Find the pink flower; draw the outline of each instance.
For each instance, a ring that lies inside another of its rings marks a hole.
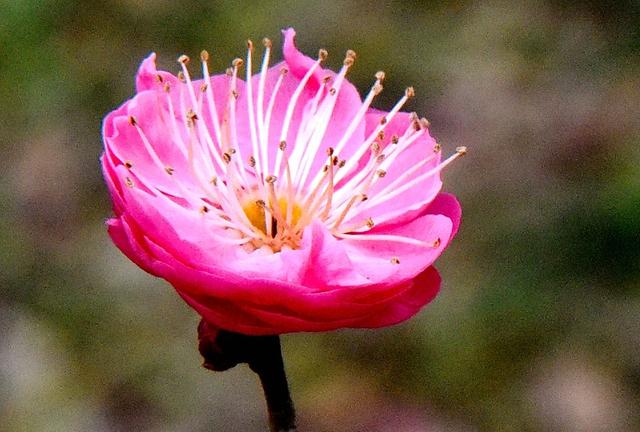
[[[440,171],[466,150],[462,148],[442,162],[440,147],[429,134],[427,121],[400,110],[414,92],[410,87],[389,113],[370,108],[371,101],[381,91],[384,75],[381,71],[364,101],[344,76],[355,61],[355,53],[349,51],[338,74],[320,67],[327,54],[323,49],[316,60],[305,56],[294,47],[294,29],[284,31],[284,62],[269,68],[271,42],[266,39],[261,71],[252,77],[252,45],[249,41],[245,82],[238,77],[243,61],[237,58],[226,74],[209,77],[206,51],[201,54],[204,80],[191,80],[186,55],[179,58],[182,71],[178,76],[156,70],[154,53],[144,60],[136,77],[137,94],[105,118],[103,130],[105,149],[101,162],[116,216],[107,222],[111,239],[137,266],[170,282],[184,300],[212,324],[231,331],[254,335],[302,331],[320,331],[346,327],[377,327],[395,324],[412,316],[438,293],[441,278],[432,265],[458,230],[461,212],[455,197],[441,193]]]

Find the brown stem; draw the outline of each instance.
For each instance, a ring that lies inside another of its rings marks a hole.
[[[204,367],[216,371],[223,371],[233,367],[239,363],[246,363],[259,377],[263,388],[269,414],[271,432],[296,432],[295,412],[290,395],[282,357],[280,340],[279,336],[250,336],[218,329],[202,320],[198,328],[199,338],[199,349],[204,358]]]

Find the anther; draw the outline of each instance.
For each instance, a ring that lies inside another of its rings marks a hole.
[[[384,71],[379,71],[375,74],[375,78],[381,82],[385,80],[386,75]]]
[[[163,86],[163,90],[167,93],[169,93],[171,87],[169,82],[165,82]]]
[[[391,143],[394,144],[398,144],[399,140],[399,139],[398,135],[394,135],[396,134],[392,135],[391,139]]]
[[[366,220],[366,224],[369,229],[372,229],[375,225],[375,224],[372,218],[370,217]]]
[[[164,79],[163,79],[162,75],[158,74],[156,75],[156,79],[159,83],[163,83]]]
[[[262,208],[265,208],[266,206],[266,202],[264,200],[260,199],[255,201],[256,205]]]
[[[373,142],[371,146],[371,150],[374,155],[377,155],[380,151],[380,144],[376,141],[374,142]]]
[[[355,60],[357,56],[355,51],[354,51],[350,49],[348,51],[347,49],[346,56],[348,58],[352,58],[350,59]]]
[[[340,160],[338,164],[338,168],[341,168],[345,166],[346,162],[346,160],[342,159],[344,160]]]
[[[379,164],[383,162],[386,156],[384,155],[386,154],[381,154],[376,157],[376,162]]]
[[[222,156],[223,156],[223,158],[224,162],[228,164],[231,160],[231,156],[228,152],[224,152]]]
[[[254,46],[252,41],[251,40],[247,40],[247,46],[250,51],[252,51]]]
[[[416,120],[412,122],[412,125],[415,131],[420,131],[421,129],[421,123],[417,120]]]
[[[385,170],[380,169],[376,171],[376,174],[381,178],[385,177],[387,173]]]
[[[197,114],[191,109],[189,109],[186,114],[187,119],[191,122],[194,123],[198,118]]]
[[[127,187],[133,188],[134,186],[134,184],[131,178],[130,177],[126,177],[125,179],[125,183]]]
[[[243,59],[239,58],[235,58],[232,63],[232,66],[236,68],[238,68],[242,66],[244,62]]]
[[[420,120],[422,127],[426,129],[430,127],[430,122],[425,118],[423,116]]]
[[[183,54],[178,58],[178,62],[186,65],[187,64],[189,63],[190,59],[188,56]]]
[[[137,121],[135,117],[133,116],[129,116],[128,120],[129,124],[133,126],[137,125]]]
[[[326,59],[328,56],[328,52],[324,49],[320,49],[318,53],[318,58],[321,62],[326,60]]]
[[[441,239],[439,238],[437,238],[433,243],[433,247],[435,248],[439,247],[441,243]]]
[[[332,147],[328,147],[330,148],[327,148],[326,152],[328,156],[333,156],[334,150],[334,148]]]
[[[333,87],[329,89],[330,96],[331,95],[335,95],[336,93],[336,89]]]
[[[203,214],[208,213],[209,209],[207,206],[202,206],[200,209],[200,213]]]
[[[208,87],[209,86],[205,83],[202,83],[200,87],[201,92],[205,93]]]
[[[383,125],[387,123],[387,118],[384,116],[382,116],[379,121],[380,124]]]
[[[331,79],[332,77],[329,75],[325,76],[322,79],[323,84],[324,84],[328,83]]]
[[[367,201],[368,200],[368,196],[365,194],[361,194],[360,197],[361,202]]]
[[[392,257],[390,260],[391,263],[394,264],[400,264],[400,261],[398,257]]]
[[[202,50],[200,54],[200,58],[202,62],[207,62],[209,59],[209,54],[206,50]]]
[[[467,151],[467,147],[465,146],[461,146],[456,148],[456,152],[462,156],[466,155]]]
[[[173,175],[174,171],[174,168],[170,167],[171,166],[166,166],[165,168],[165,172],[169,175]]]
[[[405,96],[409,98],[411,98],[415,96],[415,91],[413,87],[407,87],[405,90]]]
[[[286,75],[288,72],[288,68],[284,67],[283,66],[280,70],[280,74],[282,75]]]
[[[233,68],[228,68],[225,70],[225,74],[230,77],[233,75]]]
[[[183,71],[179,71],[177,75],[177,77],[182,83],[186,83],[186,79],[184,74]]]
[[[232,90],[232,93],[231,91],[232,96],[236,99],[238,99],[239,95],[239,94],[236,90]]]
[[[267,48],[271,48],[272,46],[272,41],[268,38],[263,38],[262,42],[265,47]]]
[[[436,143],[433,148],[433,152],[436,153],[440,152],[441,150],[441,145],[438,143]]]
[[[279,144],[279,148],[282,152],[283,151],[286,149],[287,144],[285,140],[281,140]]]
[[[265,178],[265,182],[269,184],[273,184],[277,181],[277,177],[273,175],[269,175]]]
[[[337,166],[339,162],[339,160],[337,156],[333,156],[332,160],[332,164],[335,166]]]
[[[378,133],[377,138],[382,141],[383,141],[385,136],[384,130],[382,130]]]
[[[248,162],[250,167],[254,168],[256,164],[256,160],[254,156],[250,156]]]
[[[211,184],[215,186],[217,186],[217,181],[218,181],[216,176],[213,176],[210,181]]]
[[[127,169],[131,169],[132,167],[132,163],[129,161],[125,161],[125,163],[124,164]]]

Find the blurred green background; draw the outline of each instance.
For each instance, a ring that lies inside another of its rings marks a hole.
[[[0,0],[0,431],[265,431],[266,411],[256,377],[244,366],[219,375],[203,370],[196,344],[197,317],[165,283],[140,271],[111,244],[103,225],[111,210],[99,167],[101,118],[134,93],[134,71],[149,51],[158,51],[160,65],[177,73],[176,56],[210,50],[215,70],[222,71],[235,56],[244,56],[245,40],[269,36],[280,45],[280,28],[295,26],[300,49],[313,56],[321,46],[330,50],[329,65],[337,69],[347,48],[356,50],[359,58],[349,78],[366,92],[377,69],[386,70],[388,79],[377,106],[388,110],[407,85],[414,85],[418,95],[410,107],[432,120],[432,131],[449,153],[459,144],[470,147],[470,155],[445,171],[445,188],[459,196],[465,213],[459,236],[438,263],[444,282],[441,295],[410,322],[380,331],[346,330],[323,334],[296,334],[283,336],[286,361],[301,431],[640,431],[640,111],[640,3],[636,1],[600,2],[540,1],[490,2],[346,1],[210,2],[155,0],[68,1]]]

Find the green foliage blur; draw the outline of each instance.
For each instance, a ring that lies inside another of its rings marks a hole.
[[[202,48],[212,53],[212,68],[222,72],[235,57],[244,55],[246,39],[271,38],[280,45],[280,28],[295,26],[299,48],[311,56],[323,47],[330,51],[329,65],[338,69],[345,49],[354,49],[359,55],[350,78],[364,93],[378,70],[387,71],[387,81],[377,106],[388,110],[410,84],[418,93],[410,108],[427,117],[446,154],[459,145],[469,146],[470,154],[445,171],[445,189],[458,195],[464,210],[463,224],[457,238],[437,264],[444,281],[441,295],[410,322],[382,330],[346,330],[323,334],[296,334],[283,336],[287,368],[302,431],[640,431],[640,166],[640,2],[462,1],[447,2],[383,1],[174,2],[167,0],[102,0],[87,2],[64,0],[0,0],[0,431],[266,431],[265,407],[256,377],[244,366],[216,375],[202,368],[196,344],[197,317],[164,282],[140,271],[111,244],[103,224],[111,209],[99,168],[102,117],[134,94],[134,74],[141,59],[156,50],[161,67],[177,72],[176,59],[182,52],[196,57]]]

